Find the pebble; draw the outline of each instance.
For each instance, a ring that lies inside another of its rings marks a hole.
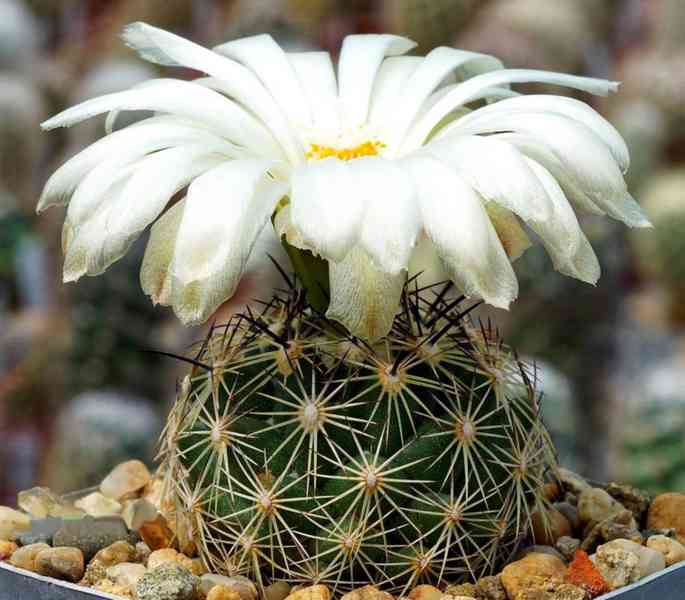
[[[309,586],[298,589],[287,596],[285,600],[330,600],[331,596],[329,588],[324,585],[312,585],[314,586]]]
[[[560,553],[566,561],[571,561],[573,558],[576,552],[580,547],[581,542],[578,539],[567,536],[563,536],[557,540],[555,547]]]
[[[515,598],[516,594],[521,590],[528,587],[529,580],[534,577],[563,579],[566,571],[566,567],[562,560],[552,555],[540,553],[532,553],[518,561],[511,563],[504,568],[501,574],[501,582],[506,591],[509,598]]]
[[[117,465],[102,481],[100,487],[100,491],[106,496],[115,500],[120,500],[125,497],[140,491],[150,482],[151,476],[149,471],[145,464],[138,460],[132,460]]]
[[[580,530],[581,524],[578,511],[577,506],[566,501],[554,503],[554,508],[564,515],[569,523],[573,532]]]
[[[585,490],[591,487],[581,476],[565,468],[559,468],[556,475],[558,479],[566,491],[573,493],[575,495],[579,495]]]
[[[560,511],[555,508],[549,508],[544,513],[539,511],[532,514],[532,529],[535,543],[548,546],[554,546],[556,540],[563,536],[570,536],[572,533],[572,527],[568,520]]]
[[[138,529],[138,531],[142,539],[153,551],[170,547],[174,539],[173,531],[169,527],[163,515],[159,514],[154,521],[146,522]]]
[[[35,487],[18,493],[18,506],[34,519],[43,519],[49,517],[76,518],[83,515],[85,513],[79,509],[72,506],[51,490],[45,487]]]
[[[675,529],[677,539],[680,543],[685,544],[685,493],[666,493],[658,496],[653,500],[648,511],[647,522],[647,528],[652,528]]]
[[[614,590],[631,584],[639,580],[640,576],[639,567],[639,559],[637,555],[622,548],[608,545],[614,543],[612,542],[604,546],[599,547],[596,554],[590,557],[593,561],[601,574],[610,590]]]
[[[151,550],[148,545],[144,542],[138,542],[135,546],[136,554],[134,560],[134,562],[140,563],[146,565],[148,560],[151,553]]]
[[[499,575],[487,576],[482,578],[477,581],[476,586],[480,597],[484,600],[507,600],[506,591],[503,586]]]
[[[139,581],[145,574],[147,570],[143,565],[127,562],[123,562],[107,568],[106,573],[108,579],[118,585],[127,587],[133,590]]]
[[[29,516],[23,513],[5,506],[0,506],[0,539],[13,540],[23,531],[29,529],[31,525],[31,521]]]
[[[371,585],[367,585],[353,590],[342,596],[340,600],[393,600],[393,596],[385,591],[382,591],[375,586]]]
[[[643,530],[642,533],[644,538],[648,538],[657,535],[662,535],[672,539],[676,539],[677,537],[675,529],[671,528],[649,528]]]
[[[217,585],[212,588],[207,596],[206,600],[239,600],[240,598],[238,593],[222,585]]]
[[[135,559],[136,553],[136,548],[126,541],[118,541],[98,551],[92,560],[100,563],[105,567],[110,567],[122,563],[131,562]]]
[[[408,597],[411,600],[439,600],[444,595],[437,587],[430,585],[423,584],[415,587],[409,592]]]
[[[17,544],[12,541],[0,539],[0,561],[9,559],[12,555],[18,548]]]
[[[79,548],[83,553],[86,561],[90,561],[98,551],[109,546],[118,541],[128,541],[130,537],[129,532],[123,520],[119,517],[97,517],[86,516],[81,519],[65,520],[62,526],[54,535],[53,542],[55,546],[68,546]]]
[[[188,557],[172,548],[165,548],[153,552],[148,556],[147,567],[150,569],[154,569],[159,566],[166,563],[177,563],[179,564],[195,575],[202,575],[204,569],[194,561]]]
[[[597,552],[601,548],[621,548],[636,555],[639,560],[638,565],[639,577],[645,577],[660,571],[666,567],[664,555],[655,550],[625,539],[617,539],[598,547]]]
[[[556,578],[545,578],[535,577],[531,582],[530,587],[520,590],[516,595],[513,600],[588,600],[589,596],[587,592],[583,589],[574,585],[566,583]]]
[[[473,600],[474,596],[453,595],[445,594],[441,596],[441,600]]]
[[[118,596],[127,598],[132,596],[132,590],[127,586],[120,585],[108,579],[103,579],[92,586],[94,590],[110,594],[114,596]]]
[[[584,523],[597,522],[601,522],[625,510],[623,506],[613,498],[604,490],[600,488],[587,488],[579,495],[578,502],[578,509],[580,521]]]
[[[162,499],[164,488],[163,480],[158,478],[154,478],[144,487],[142,494],[142,498],[152,504],[157,510],[161,510]]]
[[[218,585],[222,585],[236,592],[240,595],[241,600],[257,600],[258,596],[257,588],[251,580],[243,576],[234,576],[230,577],[216,574],[203,574],[200,579],[200,589],[204,594],[208,594],[212,587]]]
[[[586,530],[581,546],[584,551],[589,552],[593,551],[599,544],[617,539],[628,539],[642,545],[643,539],[642,535],[635,527],[635,521],[631,512],[624,509],[598,523],[591,522]]]
[[[41,550],[35,557],[35,564],[36,572],[43,575],[75,583],[82,579],[84,572],[84,557],[82,552],[78,548],[66,547],[57,547]]]
[[[612,482],[605,487],[607,492],[633,514],[633,516],[638,524],[642,524],[651,502],[651,497],[649,493],[629,485]]]
[[[561,560],[565,560],[564,556],[553,546],[534,545],[528,546],[519,550],[510,558],[510,562],[514,562],[522,559],[528,555],[535,553],[551,555]]]
[[[44,543],[49,545],[53,545],[53,538],[55,533],[62,527],[64,522],[62,518],[49,517],[44,519],[32,519],[30,522],[30,528],[19,535],[17,539],[21,546],[25,546],[37,543]]]
[[[16,550],[12,555],[9,562],[15,567],[27,570],[32,572],[36,572],[36,568],[35,559],[37,554],[42,551],[50,549],[50,546],[44,543],[30,544],[32,545],[23,546]]]
[[[667,567],[680,562],[685,561],[685,546],[676,540],[670,538],[663,535],[653,535],[647,539],[646,545],[647,547],[659,552],[664,556],[666,565]]]
[[[199,585],[199,579],[177,563],[165,563],[145,573],[136,584],[135,593],[136,600],[194,600],[197,595],[197,589]]]
[[[286,582],[280,581],[271,584],[264,589],[264,600],[284,600],[290,594],[291,590],[291,585]]]
[[[122,505],[117,501],[107,497],[99,492],[94,492],[86,496],[75,502],[74,506],[82,510],[87,514],[96,517],[118,515],[122,510]]]
[[[137,531],[147,522],[155,521],[158,514],[157,508],[145,499],[141,499],[130,500],[125,502],[122,512],[122,517],[130,530]]]
[[[449,585],[445,590],[443,594],[453,596],[463,596],[473,598],[478,598],[478,591],[476,585],[469,583],[464,584],[454,585]]]

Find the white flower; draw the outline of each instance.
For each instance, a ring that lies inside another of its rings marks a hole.
[[[619,219],[631,227],[650,225],[627,191],[623,176],[629,162],[626,145],[614,128],[587,105],[564,96],[516,94],[508,84],[535,82],[564,86],[604,95],[618,87],[613,82],[531,70],[507,70],[493,57],[445,47],[435,49],[424,58],[404,55],[415,43],[395,35],[353,35],[344,40],[336,76],[330,56],[323,52],[285,53],[268,34],[239,39],[210,50],[139,22],[126,28],[123,39],[145,59],[164,65],[187,67],[209,75],[191,82],[161,78],[80,104],[43,123],[45,129],[67,126],[105,112],[110,132],[119,110],[152,110],[157,115],[108,135],[67,162],[49,179],[38,208],[69,203],[64,227],[65,281],[101,273],[125,253],[136,237],[155,220],[141,273],[142,287],[157,302],[171,306],[185,323],[201,322],[234,293],[258,237],[270,219],[291,244],[312,251],[330,262],[330,315],[359,335],[374,339],[386,334],[396,312],[409,261],[418,244],[436,252],[450,277],[464,293],[504,308],[517,296],[517,281],[510,262],[529,244],[521,220],[541,239],[558,271],[593,284],[599,278],[599,264],[570,207]],[[164,212],[172,195],[187,188],[185,198]]]

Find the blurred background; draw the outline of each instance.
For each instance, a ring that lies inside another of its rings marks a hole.
[[[234,37],[269,31],[288,49],[325,49],[335,54],[345,34],[361,32],[395,32],[417,40],[421,53],[444,44],[497,55],[507,66],[541,68],[622,80],[621,92],[608,99],[581,97],[610,119],[627,139],[633,157],[628,183],[656,226],[654,230],[629,231],[606,220],[586,219],[584,224],[605,271],[596,289],[554,273],[541,248],[532,248],[515,264],[523,290],[510,312],[492,311],[481,314],[495,320],[509,343],[538,366],[544,416],[555,438],[563,464],[597,480],[618,479],[655,491],[685,489],[685,67],[685,0],[180,0],[0,0],[0,504],[13,504],[16,492],[41,482],[60,492],[93,485],[114,464],[132,456],[149,460],[184,364],[149,350],[182,353],[203,331],[183,329],[166,309],[153,308],[138,286],[138,268],[145,240],[104,275],[66,286],[61,285],[60,209],[36,216],[33,208],[49,172],[102,134],[103,121],[95,119],[72,129],[43,134],[38,125],[46,117],[83,99],[124,89],[156,74],[153,66],[141,62],[119,41],[118,34],[128,22],[143,20],[210,46]],[[192,71],[173,75],[192,78]]]

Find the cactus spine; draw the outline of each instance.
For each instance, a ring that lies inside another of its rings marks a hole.
[[[262,585],[279,578],[295,582],[324,582],[344,590],[370,581],[397,592],[423,581],[437,585],[490,572],[527,530],[533,511],[543,509],[542,485],[554,462],[552,447],[538,416],[537,399],[526,370],[488,327],[474,328],[462,299],[448,300],[444,289],[406,291],[391,334],[373,347],[348,335],[309,307],[300,290],[275,298],[258,314],[244,314],[213,330],[198,351],[192,372],[184,381],[161,443],[167,494],[176,514],[183,514],[204,559],[214,570],[251,575]]]

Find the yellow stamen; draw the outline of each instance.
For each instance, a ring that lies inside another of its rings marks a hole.
[[[364,142],[354,147],[346,148],[336,148],[329,146],[325,146],[318,144],[310,143],[310,149],[305,155],[308,160],[323,160],[321,159],[332,157],[347,161],[366,156],[377,156],[386,145],[382,142],[373,140]]]

